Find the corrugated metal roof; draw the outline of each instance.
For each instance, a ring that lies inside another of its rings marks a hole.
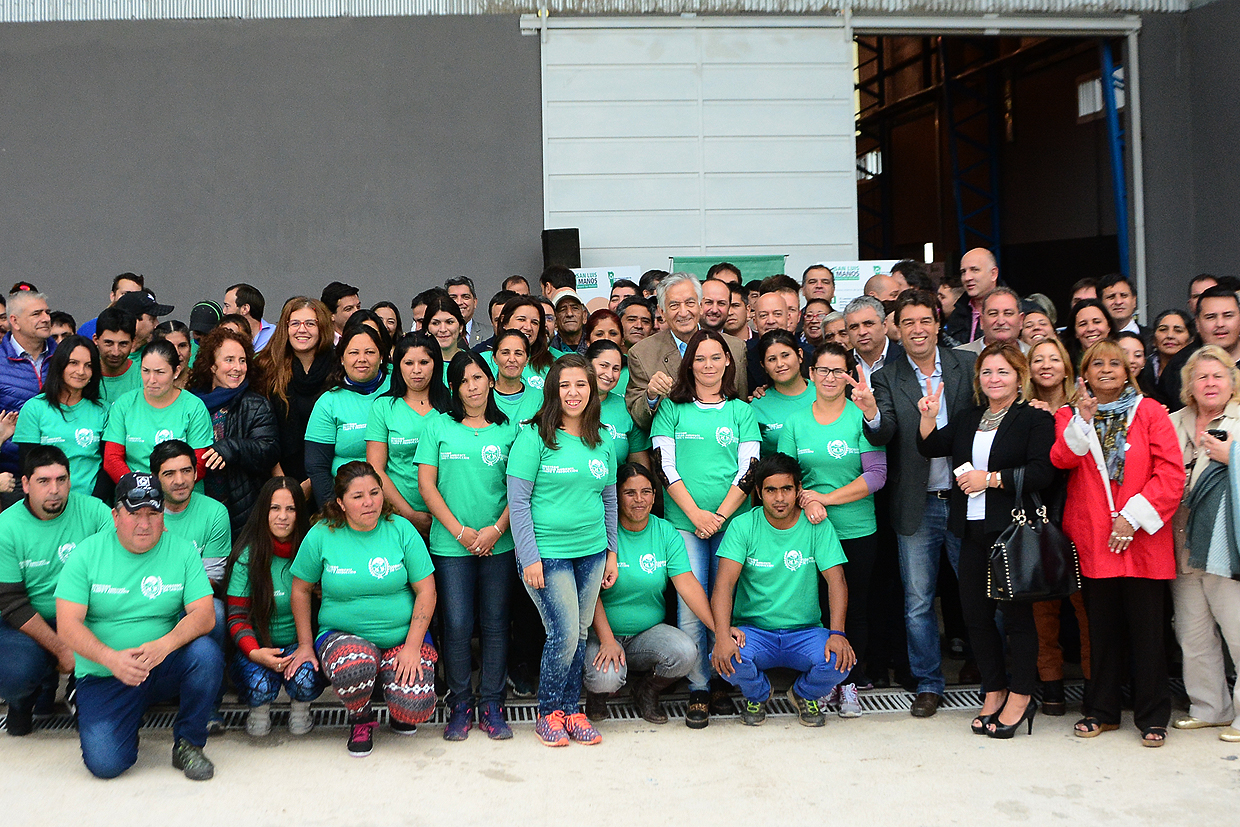
[[[815,14],[840,12],[846,4],[854,13],[970,15],[977,14],[1090,14],[1124,12],[1172,12],[1188,10],[1191,0],[853,0],[847,4],[844,0],[542,0],[347,0],[0,0],[0,22],[40,22],[102,20],[247,19],[448,15],[483,15],[533,13],[544,7],[554,14],[598,14],[621,15],[698,13],[703,14]]]

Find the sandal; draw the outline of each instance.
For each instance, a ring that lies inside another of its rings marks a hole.
[[[1163,726],[1142,727],[1142,746],[1147,747],[1155,748],[1163,746],[1166,741],[1167,733],[1167,728]]]
[[[1119,728],[1119,724],[1112,724],[1104,723],[1094,716],[1085,716],[1079,720],[1074,724],[1073,733],[1076,737],[1085,738],[1092,738],[1097,736],[1103,732],[1114,731]]]

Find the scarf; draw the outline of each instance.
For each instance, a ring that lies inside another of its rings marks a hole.
[[[375,377],[367,383],[355,383],[346,376],[342,377],[341,387],[365,395],[371,395],[376,391],[383,381],[385,377],[385,370],[381,367]]]
[[[1124,458],[1126,447],[1126,433],[1131,412],[1141,398],[1134,387],[1128,385],[1115,402],[1099,404],[1098,410],[1093,419],[1093,423],[1101,444],[1109,478],[1117,484],[1123,484]]]
[[[289,396],[317,397],[322,391],[328,376],[334,366],[334,362],[330,353],[326,353],[314,358],[308,373],[303,367],[299,359],[293,358],[292,363],[293,372],[287,390]]]
[[[201,391],[194,391],[195,395],[204,403],[209,413],[214,414],[228,406],[248,390],[248,379],[237,387],[232,389],[220,387],[205,392]]]
[[[290,559],[293,555],[293,549],[291,541],[282,541],[272,537],[272,548],[274,556],[285,559]]]

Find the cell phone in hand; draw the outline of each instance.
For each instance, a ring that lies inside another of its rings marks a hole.
[[[1219,429],[1207,429],[1204,433],[1220,441],[1227,441],[1228,435],[1226,431]]]

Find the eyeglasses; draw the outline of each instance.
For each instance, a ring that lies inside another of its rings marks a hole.
[[[804,320],[809,321],[819,321],[825,318],[827,314],[823,313],[805,313],[804,316]]]
[[[303,328],[308,330],[317,329],[318,325],[316,320],[311,320],[304,321],[298,320],[290,320],[287,325],[290,330],[295,330]]]
[[[843,368],[814,367],[810,370],[820,377],[828,377],[841,378],[848,374],[848,370]]]

